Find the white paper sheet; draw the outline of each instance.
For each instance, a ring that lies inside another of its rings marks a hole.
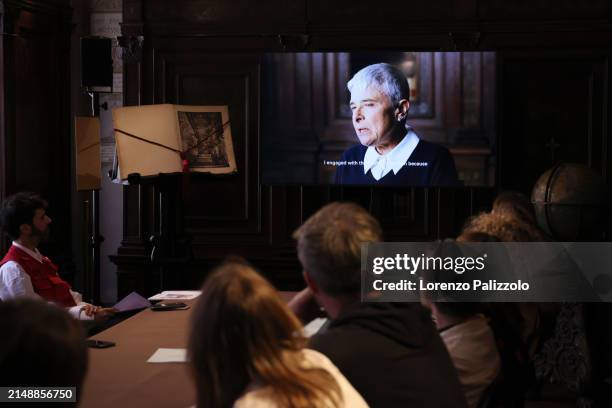
[[[143,309],[151,306],[150,302],[136,292],[132,292],[114,305],[114,308],[121,312]]]
[[[161,363],[178,362],[180,363],[187,362],[187,350],[182,348],[158,348],[155,352],[147,361],[149,363]]]

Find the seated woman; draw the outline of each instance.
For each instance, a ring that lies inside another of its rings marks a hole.
[[[192,326],[189,342],[189,355],[197,391],[197,407],[355,407],[367,407],[366,403],[334,365],[323,354],[304,348],[306,341],[302,334],[302,327],[299,321],[290,311],[275,289],[249,265],[241,261],[233,261],[225,263],[208,277],[193,313]]]

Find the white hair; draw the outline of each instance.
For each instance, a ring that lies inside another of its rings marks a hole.
[[[347,87],[351,94],[353,89],[363,89],[372,86],[380,92],[389,97],[393,106],[398,106],[401,99],[409,100],[409,94],[410,94],[408,82],[403,73],[397,68],[392,65],[385,63],[379,63],[367,66],[359,71],[347,82]]]

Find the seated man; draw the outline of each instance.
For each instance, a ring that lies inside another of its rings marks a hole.
[[[72,291],[70,285],[58,275],[58,267],[40,253],[37,248],[41,241],[48,238],[51,219],[46,213],[47,203],[34,193],[22,192],[9,197],[3,202],[0,211],[0,227],[13,240],[12,245],[6,255],[0,262],[0,299],[5,300],[17,297],[39,297],[67,308],[71,315],[78,319],[104,321],[114,313],[114,309],[97,307],[82,301],[82,297],[79,293]]]
[[[379,224],[372,216],[359,206],[347,203],[332,203],[321,209],[293,234],[297,241],[298,253],[307,287],[289,305],[302,318],[314,301],[324,308],[331,320],[328,330],[311,338],[310,347],[325,354],[340,370],[371,407],[394,407],[461,408],[466,406],[456,371],[427,311],[419,303],[360,303],[360,283],[361,243],[381,241],[382,233]]]

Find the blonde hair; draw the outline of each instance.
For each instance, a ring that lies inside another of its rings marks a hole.
[[[298,256],[303,267],[324,292],[331,295],[346,294],[351,294],[359,291],[361,282],[361,244],[369,242],[377,242],[382,240],[382,231],[378,221],[363,208],[353,203],[346,203],[334,202],[323,207],[294,232],[293,236],[297,241],[297,248]]]
[[[540,230],[535,226],[510,216],[504,213],[488,213],[484,212],[468,220],[462,232],[462,235],[472,233],[482,233],[490,235],[497,238],[503,242],[526,242],[543,241],[544,237]]]
[[[269,282],[262,277],[247,263],[233,260],[217,268],[207,280],[194,310],[189,345],[191,365],[197,388],[197,407],[230,407],[252,382],[269,387],[272,397],[279,406],[298,408],[329,406],[330,401],[333,407],[342,400],[339,386],[331,374],[320,368],[304,368],[302,350],[307,341],[301,334],[302,326]]]

